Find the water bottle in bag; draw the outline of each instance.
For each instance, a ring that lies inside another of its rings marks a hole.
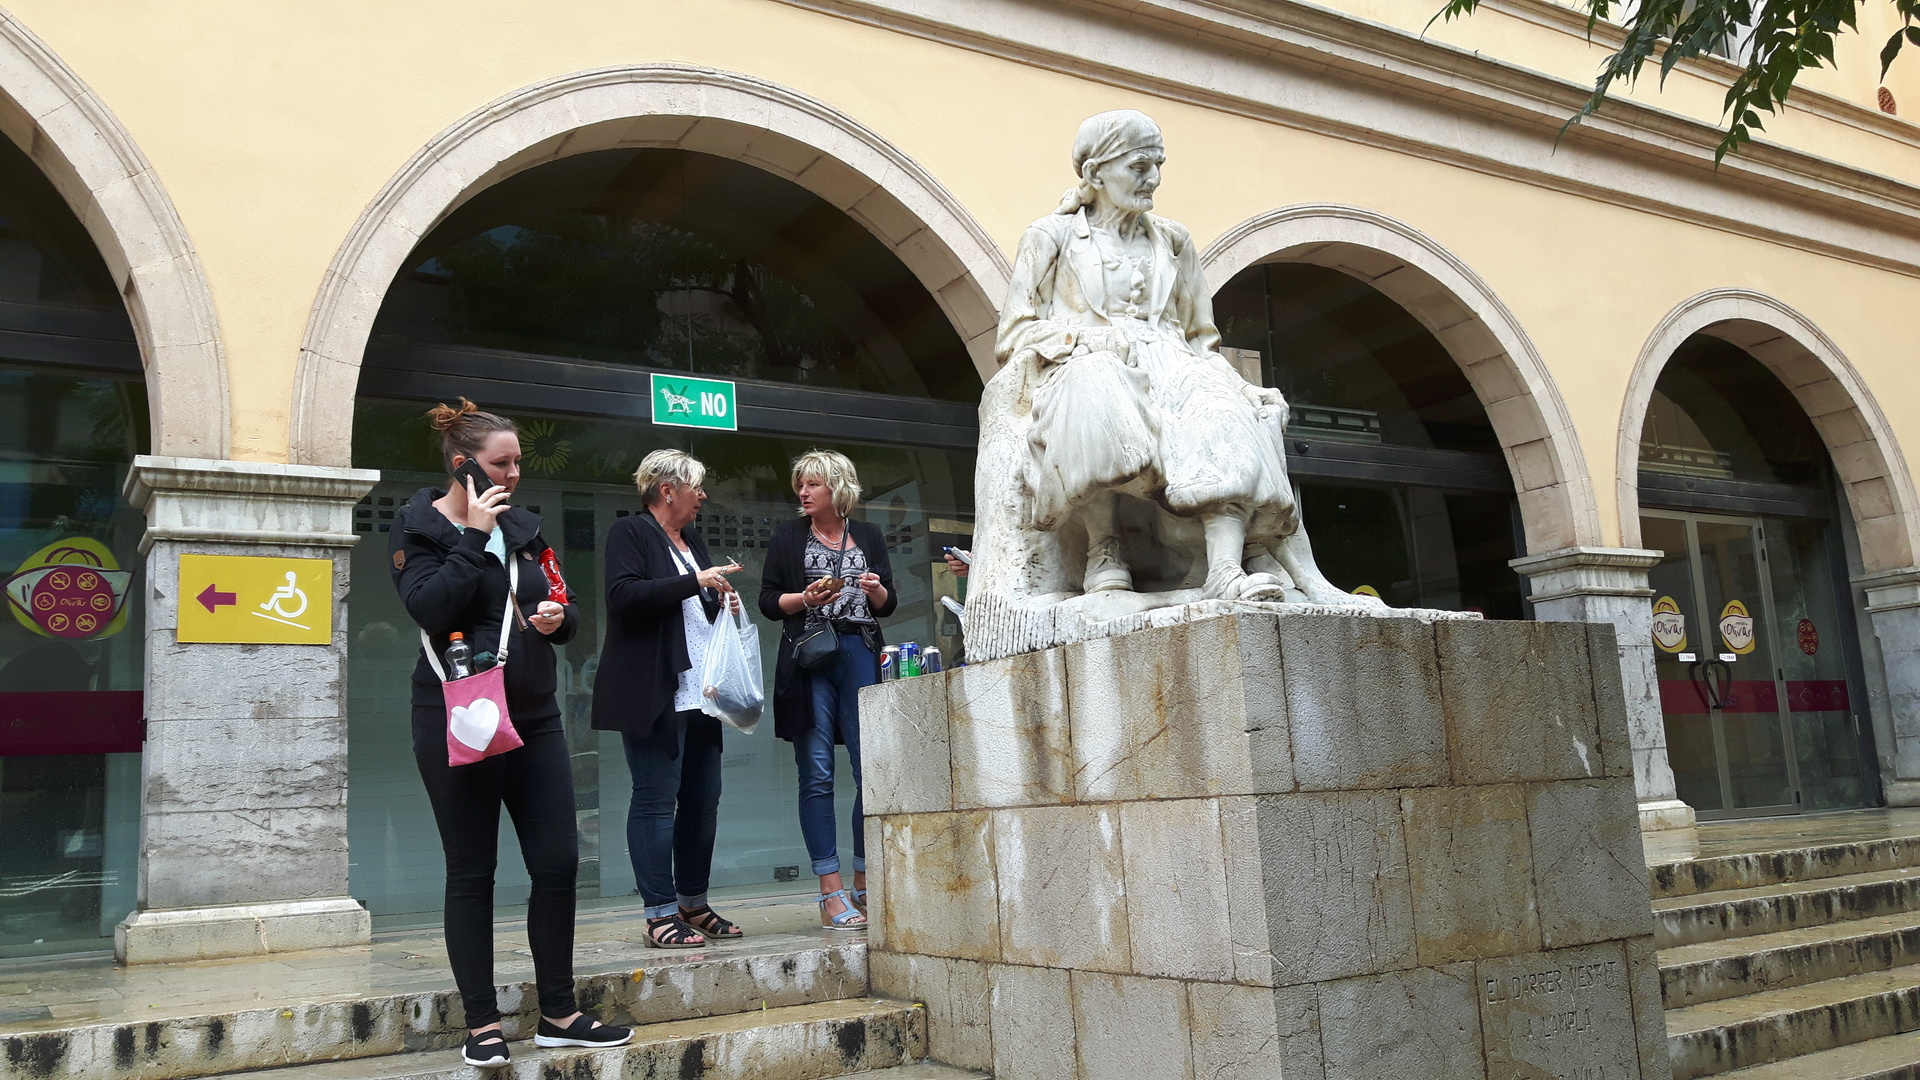
[[[471,647],[465,642],[463,632],[454,632],[449,635],[450,643],[443,655],[449,681],[467,678],[474,674],[473,660]]]

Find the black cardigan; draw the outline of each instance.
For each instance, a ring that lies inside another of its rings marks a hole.
[[[429,634],[435,649],[444,654],[450,632],[461,631],[475,654],[497,651],[499,630],[507,599],[508,571],[485,551],[489,535],[474,529],[460,530],[432,504],[446,493],[440,488],[423,488],[399,511],[389,534],[392,578],[410,618]],[[569,594],[562,626],[549,636],[516,619],[510,624],[505,686],[509,711],[517,731],[530,735],[540,720],[558,722],[555,646],[573,639],[579,624],[577,608]],[[549,546],[541,536],[542,518],[521,507],[510,507],[497,518],[509,559],[520,558],[518,601],[522,613],[532,613],[548,595],[548,584],[537,559]],[[412,704],[417,708],[444,709],[441,682],[422,654],[412,676]]]
[[[614,521],[607,538],[605,560],[607,629],[594,682],[591,727],[645,737],[658,719],[671,709],[680,673],[691,667],[681,603],[700,591],[697,579],[676,559],[666,533],[648,510]],[[712,566],[705,545],[697,532],[684,528],[680,533],[701,570]],[[701,598],[710,623],[721,610],[717,599]]]
[[[794,642],[806,622],[806,611],[789,616],[779,608],[779,596],[804,590],[807,583],[804,558],[812,521],[804,517],[784,523],[775,529],[766,556],[759,602],[762,615],[783,625],[777,658],[774,697],[775,735],[790,742],[812,726],[809,676],[793,664]],[[848,520],[847,527],[853,542],[864,551],[870,572],[877,573],[887,593],[885,603],[871,609],[875,619],[889,616],[896,610],[898,598],[889,557],[880,528],[869,522]]]

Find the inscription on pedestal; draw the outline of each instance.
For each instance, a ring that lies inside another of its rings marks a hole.
[[[1482,961],[1478,965],[1480,1001],[1489,1080],[1534,1080],[1542,1076],[1562,1080],[1640,1080],[1636,1041],[1625,955],[1617,942],[1600,945]]]

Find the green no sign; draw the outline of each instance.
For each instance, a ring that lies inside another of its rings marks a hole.
[[[653,373],[651,379],[653,424],[728,430],[738,430],[735,385],[732,381],[703,379]]]

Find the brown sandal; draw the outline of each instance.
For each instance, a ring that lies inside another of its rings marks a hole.
[[[715,913],[708,904],[695,909],[681,909],[678,914],[680,918],[710,939],[736,939],[744,937],[744,932],[741,928]]]
[[[706,937],[698,930],[675,913],[665,916],[647,919],[645,939],[649,946],[666,949],[686,949],[703,947],[708,943]]]

